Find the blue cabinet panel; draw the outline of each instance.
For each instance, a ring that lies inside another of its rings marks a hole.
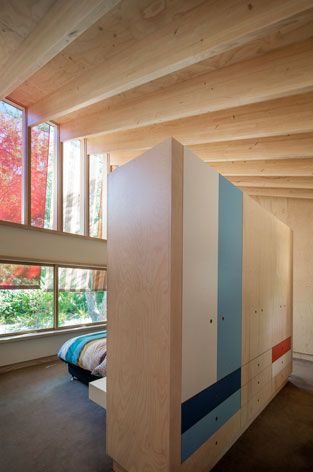
[[[208,440],[210,436],[216,432],[224,423],[240,409],[240,388],[239,390],[226,399],[226,400],[186,431],[182,434],[181,443],[181,458],[182,462],[195,452],[200,446]]]
[[[181,416],[182,420],[181,431],[183,433],[223,402],[241,387],[241,369],[238,369],[186,401],[182,404],[181,411],[182,415]]]
[[[241,324],[242,302],[242,241],[243,207],[242,192],[223,177],[219,175],[219,231],[218,240],[219,244],[218,255],[218,327],[217,358],[217,378],[218,380],[226,376],[240,367],[241,363]]]

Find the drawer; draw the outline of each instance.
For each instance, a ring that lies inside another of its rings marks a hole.
[[[264,408],[267,404],[271,397],[272,391],[272,383],[270,380],[263,388],[263,389],[251,398],[248,403],[248,420],[251,420],[255,418]]]
[[[288,378],[292,371],[292,362],[290,361],[279,373],[274,376],[273,377],[272,382],[272,386],[273,394],[276,394],[282,387],[284,383]]]
[[[272,365],[272,376],[274,377],[280,373],[287,365],[291,363],[291,358],[292,360],[291,354],[291,350],[290,350],[276,360]]]
[[[271,365],[268,365],[264,370],[257,375],[251,380],[250,381],[248,385],[248,394],[249,398],[253,397],[254,396],[259,392],[263,390],[267,383],[271,382],[272,374],[272,369]]]
[[[263,371],[266,367],[271,365],[272,363],[272,350],[270,349],[264,353],[253,360],[249,362],[249,371],[248,376],[249,374],[249,380],[253,378]]]

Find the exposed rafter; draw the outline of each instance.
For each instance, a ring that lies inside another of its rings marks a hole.
[[[57,54],[101,17],[118,4],[120,0],[55,0],[47,12],[21,44],[16,48],[2,68],[0,78],[0,98],[7,96],[17,87],[48,62]]]
[[[253,4],[249,4],[244,0],[230,0],[226,2],[199,2],[193,0],[186,2],[179,2],[180,6],[173,14],[172,21],[161,23],[158,29],[158,35],[152,34],[143,39],[134,42],[94,68],[88,70],[77,79],[30,107],[29,113],[30,123],[52,119],[56,119],[61,116],[92,104],[186,67],[245,43],[263,34],[266,29],[292,16],[309,9],[313,6],[311,0],[278,0],[272,1],[256,0]]]
[[[167,122],[141,128],[92,137],[88,141],[88,153],[123,150],[142,149],[151,147],[170,136],[172,136],[185,145],[241,139],[259,138],[269,136],[276,136],[291,133],[313,132],[313,93],[303,94],[245,106]]]
[[[210,162],[209,164],[225,176],[247,176],[280,177],[284,176],[291,177],[313,177],[313,157],[309,158],[296,158],[272,160],[252,160],[246,161]]]
[[[205,143],[191,146],[193,152],[204,160],[209,162],[220,161],[240,161],[261,160],[282,159],[304,157],[309,157],[313,156],[313,133],[294,134],[279,136],[255,138],[250,139],[208,143]]]
[[[311,201],[313,198],[313,189],[291,189],[279,188],[281,189],[273,188],[263,188],[245,187],[241,187],[241,190],[247,193],[251,196],[279,197],[284,198],[310,199]]]
[[[248,187],[271,188],[278,188],[301,189],[313,189],[313,177],[274,177],[253,176],[249,177],[233,177],[229,176],[228,179],[235,185],[239,187]]]
[[[135,99],[125,97],[123,101],[116,104],[104,101],[102,108],[97,107],[97,111],[64,124],[62,128],[62,139],[68,139],[86,136],[91,134],[112,132],[124,129],[131,129],[176,119],[268,100],[311,90],[313,89],[313,38],[269,53],[257,58],[242,62],[183,81]]]

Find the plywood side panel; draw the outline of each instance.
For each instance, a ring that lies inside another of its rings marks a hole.
[[[291,264],[290,249],[292,238],[290,229],[250,198],[244,195],[244,282],[243,295],[244,299],[242,360],[244,364],[265,352],[284,339],[291,335],[291,321],[292,311],[290,294],[292,289],[291,282]]]
[[[183,236],[183,271],[182,350],[182,402],[211,385],[217,381],[217,284],[218,262],[218,199],[219,177],[218,173],[194,156],[189,150],[185,148],[184,163]]]
[[[174,200],[176,207],[172,209],[172,190],[182,193],[182,180],[172,183],[172,140],[168,140],[143,156],[113,172],[109,178],[109,215],[108,238],[109,242],[108,313],[108,347],[107,452],[115,461],[127,470],[138,470],[163,471],[174,470],[175,456],[170,460],[172,444],[169,433],[175,430],[178,442],[180,425],[175,406],[175,394],[172,398],[172,385],[180,390],[180,377],[170,368],[178,364],[171,347],[176,335],[181,336],[178,304],[175,310],[175,302],[181,298],[179,281],[174,288],[172,270],[182,263],[178,253],[172,261],[172,252],[174,244],[179,248],[178,231],[174,232],[177,238],[172,240],[172,224],[180,224],[180,207],[182,200],[177,195]],[[176,458],[181,454],[176,446]]]
[[[312,303],[313,297],[313,240],[312,236],[313,232],[313,201],[288,198],[262,197],[253,197],[265,208],[270,211],[279,219],[290,226],[293,231],[293,283],[294,287],[293,294],[293,347],[294,351],[304,354],[313,355],[313,307]]]

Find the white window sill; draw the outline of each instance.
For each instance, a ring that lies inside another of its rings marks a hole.
[[[106,328],[106,322],[105,324],[74,327],[66,329],[55,330],[51,331],[45,331],[34,333],[27,333],[20,335],[14,335],[10,336],[0,337],[0,344],[13,342],[20,341],[25,341],[45,337],[62,335],[63,334],[72,333],[74,337],[77,333],[79,335],[80,333],[92,331],[100,331]]]

